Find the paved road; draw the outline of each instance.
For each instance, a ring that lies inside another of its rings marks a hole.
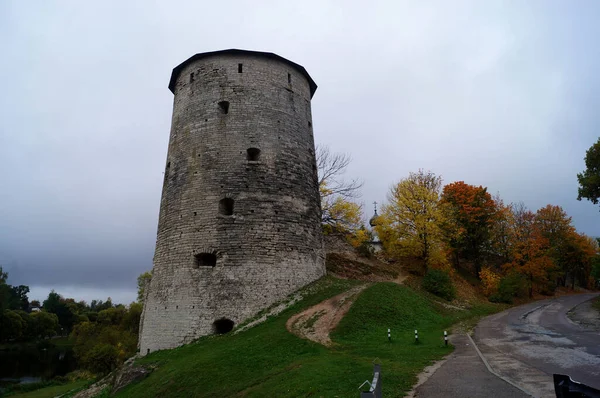
[[[491,397],[514,398],[525,398],[530,396],[489,372],[484,363],[480,358],[474,346],[465,334],[451,336],[451,343],[455,346],[455,350],[441,366],[421,385],[417,387],[412,397],[425,398],[460,398]]]
[[[566,374],[577,380],[600,390],[600,331],[574,324],[567,316],[568,311],[599,294],[582,294],[541,301],[517,307],[486,318],[480,322],[475,330],[474,339],[484,356],[495,371],[536,396],[543,397],[553,397],[554,393],[552,374],[557,373]]]

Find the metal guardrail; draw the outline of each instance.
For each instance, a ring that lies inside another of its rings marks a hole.
[[[374,364],[373,377],[372,381],[370,382],[367,380],[360,385],[359,388],[360,390],[365,384],[369,384],[370,387],[368,391],[361,391],[360,398],[382,398],[381,375],[381,364]]]
[[[587,397],[592,398],[600,398],[600,390],[593,388],[581,383],[574,381],[567,375],[554,374],[553,377],[556,396],[558,398],[583,398]]]

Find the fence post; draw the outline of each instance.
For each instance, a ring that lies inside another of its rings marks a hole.
[[[391,342],[391,331],[389,327],[388,330],[388,341]]]
[[[415,328],[415,343],[418,343],[419,341],[418,336],[418,332]]]
[[[449,345],[448,344],[448,340],[447,331],[444,331],[444,336],[445,346]]]

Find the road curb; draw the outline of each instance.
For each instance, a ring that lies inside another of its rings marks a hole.
[[[533,397],[534,395],[530,392],[506,378],[495,372],[490,365],[479,349],[477,345],[469,334],[465,334],[473,345],[477,353],[480,358],[484,363],[488,371],[492,374],[504,381],[523,392],[528,395]],[[531,311],[531,312],[535,311],[537,308]]]
[[[526,312],[521,315],[521,319],[525,319],[532,313],[548,305],[549,305],[549,303],[545,303],[545,304],[540,305]]]

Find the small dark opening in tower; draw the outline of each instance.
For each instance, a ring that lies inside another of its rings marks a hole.
[[[288,83],[291,84],[291,75],[292,74],[288,73]]]
[[[238,65],[238,73],[242,73],[243,71],[243,65],[244,64],[240,63]]]
[[[259,161],[260,159],[260,153],[261,153],[260,149],[256,148],[248,148],[247,151],[247,160],[250,161]]]
[[[219,213],[222,215],[232,215],[233,213],[234,204],[234,200],[230,198],[224,198],[219,201]]]
[[[233,329],[234,325],[234,321],[224,318],[223,318],[216,320],[213,324],[213,332],[216,334],[225,334],[229,332]]]
[[[223,114],[228,114],[229,106],[230,105],[228,101],[220,101],[218,104],[220,109]]]
[[[312,127],[312,122],[310,121],[308,121],[308,126],[309,128]]]
[[[190,83],[194,81],[195,75],[194,77],[194,73],[193,71],[190,75]]]
[[[216,266],[216,254],[212,253],[199,253],[194,256],[195,260],[195,266],[198,267],[212,267]]]

